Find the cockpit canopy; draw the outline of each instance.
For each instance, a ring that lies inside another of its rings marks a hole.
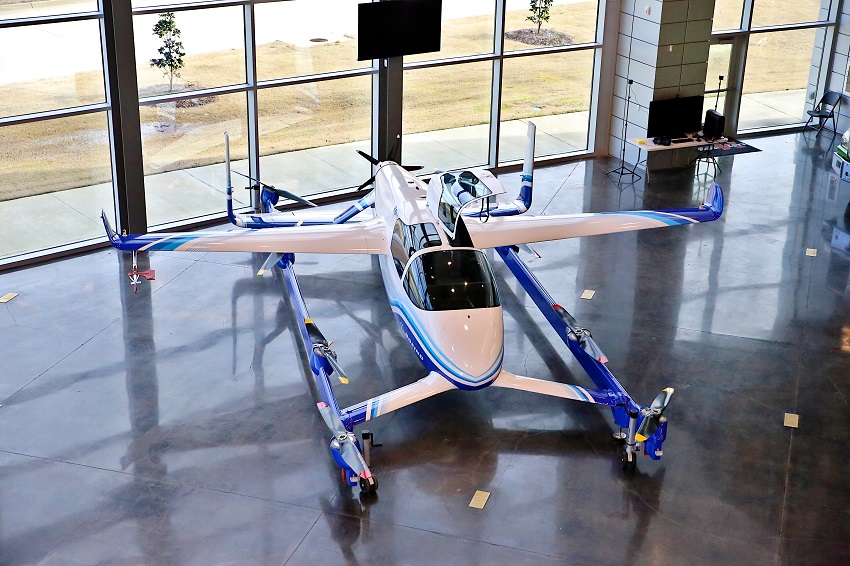
[[[473,206],[477,202],[481,202],[482,206],[486,206],[486,200],[505,192],[504,188],[494,176],[488,170],[481,169],[458,172],[443,173],[432,178],[429,187],[428,201],[431,211],[449,235],[454,239],[457,228],[457,219],[463,209],[468,206]]]
[[[468,249],[441,249],[422,253],[411,259],[403,279],[403,287],[414,305],[423,310],[434,311],[487,308],[500,306],[500,299],[493,275],[486,257],[480,250]]]
[[[394,265],[400,277],[412,256],[421,249],[443,245],[435,224],[430,223],[424,223],[408,225],[400,219],[395,224],[390,244],[390,249]]]

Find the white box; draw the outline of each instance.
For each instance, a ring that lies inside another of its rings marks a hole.
[[[841,175],[842,162],[845,161],[838,154],[834,152],[832,160],[832,169],[836,174]]]
[[[838,155],[833,153],[832,169],[840,176],[841,180],[850,182],[850,163],[842,158]]]

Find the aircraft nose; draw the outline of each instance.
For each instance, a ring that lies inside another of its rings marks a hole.
[[[471,383],[481,384],[481,377],[495,377],[502,360],[503,350],[503,324],[501,307],[456,311],[455,314],[441,325],[440,339],[444,351],[449,352],[452,359],[464,375],[469,377]]]

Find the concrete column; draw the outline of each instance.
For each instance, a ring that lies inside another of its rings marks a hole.
[[[623,0],[621,7],[611,131],[609,154],[619,156],[628,102],[628,121],[625,128],[625,139],[646,137],[649,102],[659,100],[702,95],[705,91],[706,75],[714,5],[714,0]],[[651,169],[686,165],[688,156],[683,152],[673,150],[655,153],[648,163]],[[636,163],[638,155],[637,147],[626,144],[626,162]]]

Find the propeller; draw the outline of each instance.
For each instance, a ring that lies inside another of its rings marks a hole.
[[[319,402],[317,406],[326,424],[334,435],[331,444],[332,448],[338,450],[342,458],[348,467],[357,475],[363,477],[371,477],[368,467],[362,455],[356,445],[356,437],[346,429],[337,412],[332,409],[325,402]]]
[[[312,349],[314,353],[326,359],[336,373],[341,383],[348,384],[349,380],[346,374],[338,363],[336,353],[330,348],[330,344],[325,338],[314,322],[310,318],[306,318],[305,323],[308,335],[312,343]]]
[[[636,440],[643,442],[653,435],[661,421],[662,415],[669,403],[674,392],[673,387],[667,387],[655,398],[649,407],[643,410],[644,418],[636,433]]]
[[[588,330],[584,329],[579,338],[579,343],[582,348],[595,359],[599,362],[604,364],[609,362],[607,357],[595,341],[593,340],[592,336]]]
[[[280,196],[300,203],[306,205],[314,207],[319,206],[314,203],[306,199],[288,191],[274,187],[250,176],[234,170],[232,172],[244,177],[274,192]]]
[[[272,251],[267,258],[256,274],[258,276],[262,276],[271,270],[276,262],[280,259],[278,253]]]

